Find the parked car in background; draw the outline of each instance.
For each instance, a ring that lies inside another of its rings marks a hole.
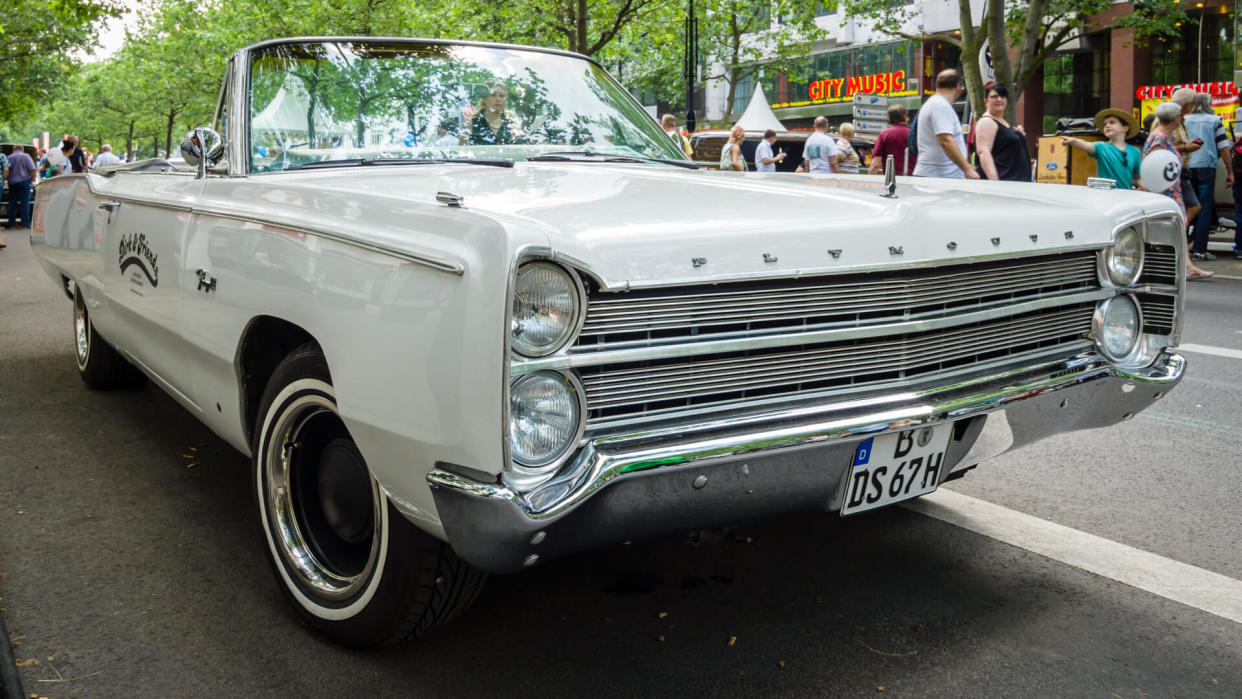
[[[301,37],[266,41],[235,52],[221,88],[214,129],[194,129],[182,144],[183,169],[160,161],[44,181],[30,239],[40,263],[71,300],[77,370],[91,389],[121,388],[151,381],[251,460],[255,519],[281,590],[309,623],[340,643],[372,647],[427,633],[469,607],[488,573],[519,571],[560,555],[623,541],[805,510],[855,515],[925,494],[1008,449],[1071,431],[1113,425],[1150,406],[1180,381],[1186,364],[1178,353],[1186,255],[1180,209],[1166,196],[1015,183],[817,175],[752,177],[697,170],[634,99],[592,59],[562,51],[443,40]],[[254,584],[249,571],[236,571],[230,585]]]

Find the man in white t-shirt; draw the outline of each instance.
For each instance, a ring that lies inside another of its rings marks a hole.
[[[777,154],[773,154],[773,146],[776,140],[776,132],[771,129],[767,129],[764,134],[763,138],[757,146],[755,153],[755,159],[756,171],[761,172],[775,172],[777,163],[783,162],[786,156],[784,152]]]
[[[803,164],[798,168],[798,172],[808,172],[812,173],[825,172],[839,173],[839,155],[835,142],[828,134],[828,121],[826,117],[820,116],[815,118],[813,124],[815,131],[804,143]]]
[[[917,119],[917,134],[918,158],[913,174],[917,176],[932,177],[979,179],[979,174],[967,161],[965,140],[962,132],[960,119],[951,104],[960,96],[963,89],[962,78],[955,70],[947,69],[938,74],[936,80],[936,93],[926,100],[919,111]]]
[[[97,169],[116,165],[122,162],[116,155],[112,153],[112,148],[110,144],[102,144],[99,155],[95,158],[92,169]]]

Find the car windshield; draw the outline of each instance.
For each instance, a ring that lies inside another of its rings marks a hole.
[[[649,115],[601,68],[581,58],[537,51],[491,47],[390,42],[329,41],[285,44],[257,49],[251,61],[249,145],[250,172],[270,172],[318,162],[387,159],[525,159],[549,152],[586,151],[651,158],[686,160]]]

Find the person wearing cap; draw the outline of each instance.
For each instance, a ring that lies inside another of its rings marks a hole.
[[[1225,186],[1232,189],[1233,181],[1233,168],[1229,140],[1220,117],[1215,113],[1210,95],[1203,93],[1196,93],[1194,112],[1182,118],[1190,140],[1209,145],[1189,154],[1187,163],[1191,180],[1202,208],[1194,221],[1194,232],[1191,256],[1195,259],[1210,261],[1215,259],[1215,255],[1206,249],[1211,229],[1215,226],[1216,213],[1214,203],[1214,194],[1218,159],[1224,162]]]
[[[1137,147],[1127,144],[1126,140],[1138,134],[1138,123],[1129,112],[1112,108],[1102,110],[1095,115],[1095,125],[1107,139],[1107,143],[1085,141],[1078,138],[1066,136],[1062,137],[1063,145],[1084,151],[1097,162],[1097,172],[1099,177],[1113,180],[1117,189],[1130,189],[1141,186],[1139,171],[1141,160],[1141,153]]]

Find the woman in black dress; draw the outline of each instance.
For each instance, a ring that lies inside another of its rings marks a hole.
[[[996,84],[985,88],[985,101],[986,111],[975,126],[975,140],[980,174],[984,179],[1032,182],[1030,158],[1027,141],[1021,126],[1011,127],[1005,120],[1003,116],[1008,99],[1008,90],[1002,85]]]

